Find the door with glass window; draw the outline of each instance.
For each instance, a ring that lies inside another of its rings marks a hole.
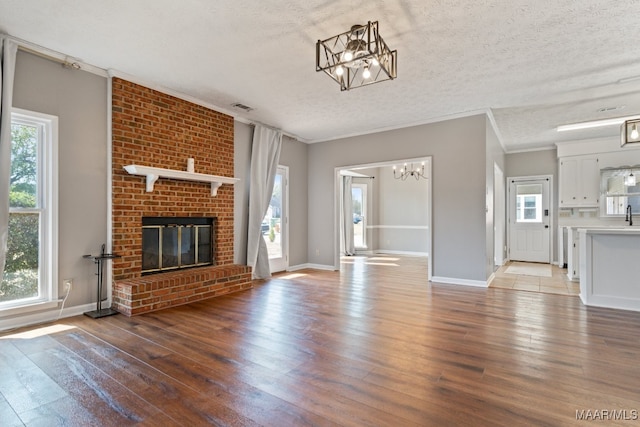
[[[268,249],[270,269],[272,273],[286,270],[288,266],[288,247],[287,249],[288,238],[288,167],[284,166],[278,166],[271,199],[268,209],[261,226],[262,234]]]
[[[550,213],[549,180],[545,179],[523,180],[511,180],[509,189],[510,207],[509,229],[510,233],[510,260],[519,261],[550,263]]]

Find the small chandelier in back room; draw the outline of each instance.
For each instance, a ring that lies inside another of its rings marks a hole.
[[[412,162],[409,168],[406,162],[403,166],[398,173],[394,164],[393,169],[394,179],[400,179],[403,181],[407,179],[408,177],[412,177],[418,180],[421,178],[427,179],[425,172],[425,162],[422,162],[420,166],[414,166]]]
[[[395,79],[397,75],[397,51],[389,48],[378,32],[378,22],[369,22],[365,25],[355,25],[348,31],[322,41],[318,40],[316,47],[316,71],[323,71],[338,83],[343,91],[387,80]]]

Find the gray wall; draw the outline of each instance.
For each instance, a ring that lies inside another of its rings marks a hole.
[[[308,178],[307,169],[307,157],[308,145],[284,135],[279,164],[289,167],[289,265],[293,266],[307,263],[307,230],[308,226],[307,199]],[[235,177],[242,179],[235,187],[234,212],[234,262],[238,264],[246,264],[246,251],[250,172],[253,126],[236,121],[234,125],[235,131],[234,151],[235,155],[234,163]]]
[[[249,201],[250,171],[251,150],[252,144],[253,126],[236,121],[234,123],[234,177],[241,179],[235,184],[234,191],[234,263],[246,266],[247,252],[248,211]]]
[[[417,181],[411,177],[404,181],[398,180],[393,177],[392,166],[380,167],[379,188],[379,212],[378,249],[392,251],[420,252],[424,253],[428,252],[428,236],[429,230],[422,228],[429,225],[428,204],[428,181],[423,179]],[[400,226],[417,228],[394,228]],[[427,165],[425,171],[429,171]]]
[[[485,162],[477,159],[485,159],[486,120],[484,114],[452,120],[309,145],[309,242],[308,251],[310,263],[333,266],[335,258],[335,191],[334,172],[336,167],[422,157],[433,156],[433,275],[443,277],[482,281],[486,281],[485,254],[486,249],[485,174]]]
[[[554,175],[554,181],[557,181],[558,164],[556,150],[551,148],[550,150],[545,150],[516,153],[510,153],[506,155],[506,168],[504,169],[505,177],[527,176],[544,175]]]
[[[309,226],[308,219],[308,145],[306,144],[285,136],[283,142],[280,159],[280,164],[289,167],[289,265],[294,266],[308,263],[307,249],[308,245],[307,235]]]
[[[95,302],[96,280],[94,264],[81,256],[90,253],[97,254],[102,244],[107,242],[107,79],[82,71],[63,68],[60,64],[19,50],[17,58],[13,105],[15,107],[57,116],[59,120],[59,167],[58,171],[59,187],[59,214],[58,279],[59,291],[62,295],[62,279],[73,278],[73,289],[65,305],[69,307]]]

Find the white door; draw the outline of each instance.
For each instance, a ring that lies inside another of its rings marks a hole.
[[[286,270],[288,266],[288,167],[284,166],[278,166],[272,196],[269,207],[262,223],[262,234],[268,249],[270,269],[272,273]]]
[[[509,195],[510,213],[509,217],[510,245],[510,260],[515,261],[550,263],[550,208],[549,179],[543,179],[522,180],[510,179]]]

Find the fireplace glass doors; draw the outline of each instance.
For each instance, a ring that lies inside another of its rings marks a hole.
[[[142,273],[146,274],[191,267],[209,265],[214,263],[213,250],[215,218],[169,217],[144,217],[142,235]]]

